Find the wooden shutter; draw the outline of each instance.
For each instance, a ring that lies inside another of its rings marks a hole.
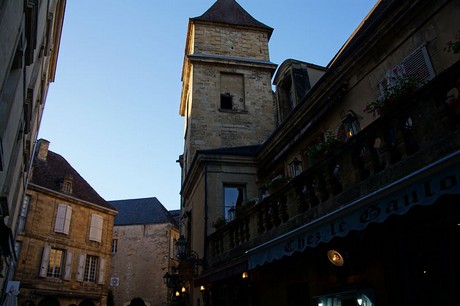
[[[67,251],[66,254],[66,258],[64,272],[63,279],[66,280],[70,280],[71,278],[72,263],[73,255],[71,252]]]
[[[72,212],[72,208],[69,206],[65,204],[58,204],[58,206],[55,224],[54,231],[60,233],[69,234],[71,216]]]
[[[70,224],[72,212],[72,208],[71,206],[67,206],[65,218],[64,227],[64,232],[65,234],[69,234]]]
[[[84,274],[86,261],[86,254],[79,254],[78,259],[78,263],[76,276],[76,280],[79,281],[83,282],[84,278]]]
[[[89,240],[99,242],[101,242],[102,234],[103,220],[102,216],[96,214],[92,214],[91,217],[91,224],[89,236]]]
[[[98,283],[99,284],[104,284],[105,282],[105,277],[106,259],[104,258],[100,258],[99,265]]]
[[[49,261],[51,247],[49,245],[45,245],[43,249],[42,256],[42,258],[39,273],[39,277],[43,277],[43,278],[47,276],[47,273]]]

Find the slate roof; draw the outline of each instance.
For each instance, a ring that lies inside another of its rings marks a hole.
[[[61,190],[62,183],[65,176],[70,175],[73,177],[72,186],[72,192],[69,196],[104,207],[104,208],[115,209],[115,208],[102,198],[90,185],[67,161],[67,160],[60,155],[49,150],[45,161],[36,157],[34,161],[32,174],[30,183],[64,194]]]
[[[124,225],[156,224],[169,223],[177,225],[175,219],[161,203],[156,197],[151,197],[147,198],[131,199],[110,201],[108,202],[118,210],[118,214],[115,218],[114,223],[115,226]]]
[[[226,24],[235,25],[245,26],[263,29],[268,31],[270,36],[274,29],[258,21],[254,18],[245,10],[234,0],[217,0],[203,15],[190,19],[193,21],[200,21],[222,23]]]

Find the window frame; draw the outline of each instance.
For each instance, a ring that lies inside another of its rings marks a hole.
[[[223,183],[223,204],[222,202],[223,210],[223,216],[225,220],[229,221],[231,217],[229,214],[229,210],[233,208],[234,209],[238,206],[242,205],[243,203],[246,199],[246,184],[242,183]],[[230,189],[234,189],[238,190],[238,195],[237,193],[236,198],[231,198],[235,200],[233,206],[229,203],[227,203],[227,198],[231,201],[228,197],[229,195],[226,191]],[[240,196],[240,191],[241,193],[241,199]]]
[[[96,282],[97,272],[98,262],[99,256],[87,255],[85,257],[85,261],[83,277],[83,281],[86,282],[90,282],[94,283]]]
[[[48,260],[48,264],[46,276],[47,278],[51,278],[60,279],[63,274],[65,259],[65,251],[62,249],[52,247],[51,246]]]

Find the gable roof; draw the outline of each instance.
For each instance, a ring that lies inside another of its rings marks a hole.
[[[244,26],[257,28],[265,30],[269,32],[269,39],[274,29],[260,22],[254,18],[245,10],[234,0],[217,0],[205,13],[200,16],[189,19],[195,21],[214,22],[240,26]]]
[[[92,203],[105,208],[114,209],[111,205],[100,196],[90,185],[67,161],[67,160],[60,155],[49,150],[45,161],[36,157],[34,160],[32,176],[31,177],[30,183],[67,195],[61,191],[63,181],[65,177],[71,175],[72,177],[72,193],[68,195],[77,199]]]
[[[156,197],[151,197],[147,198],[131,199],[109,201],[109,203],[115,207],[118,211],[118,215],[115,217],[114,226],[125,225],[156,224],[169,223],[176,225],[177,224],[174,218],[159,201]]]

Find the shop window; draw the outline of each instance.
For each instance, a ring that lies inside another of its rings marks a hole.
[[[373,306],[375,305],[369,297],[369,296],[363,293],[358,291],[354,292],[342,292],[325,296],[321,296],[316,298],[318,306]]]

